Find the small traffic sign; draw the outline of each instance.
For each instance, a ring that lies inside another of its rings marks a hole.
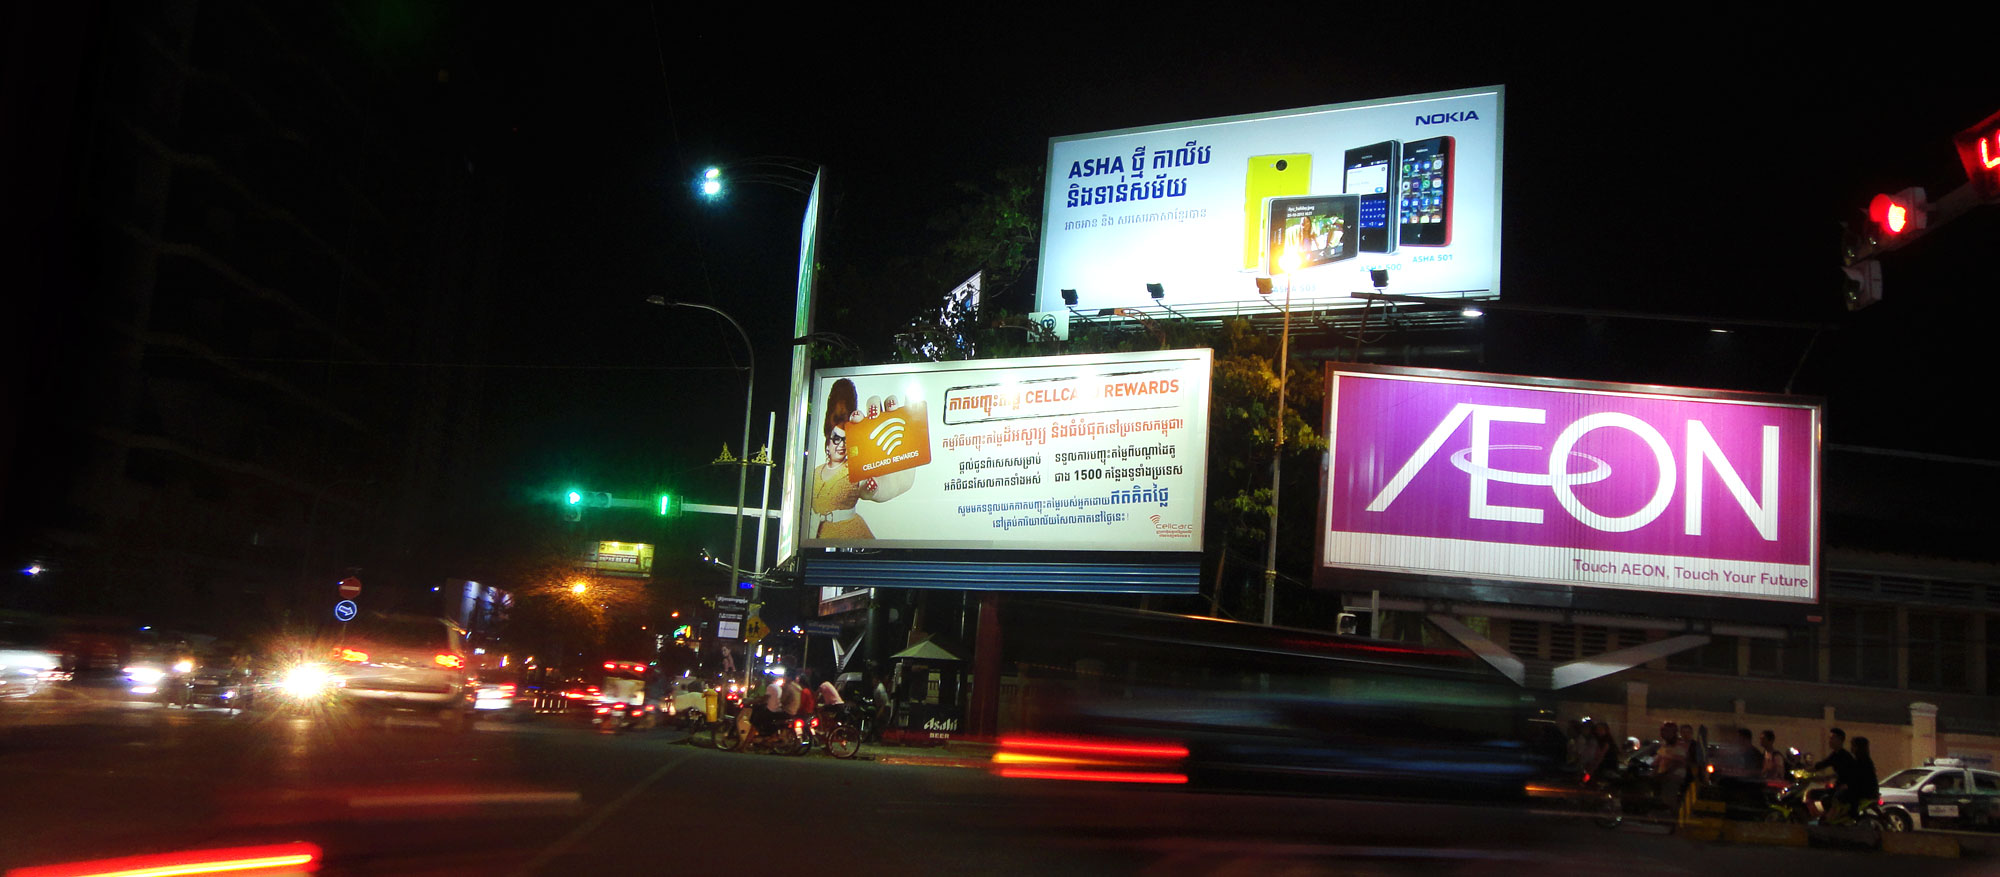
[[[352,600],[342,600],[334,606],[334,615],[337,621],[344,622],[351,621],[358,613],[358,606]]]
[[[768,625],[759,617],[752,617],[747,624],[746,642],[759,642],[768,635],[770,631]]]
[[[339,596],[344,600],[350,600],[358,596],[361,591],[362,584],[358,578],[350,576],[341,580],[338,585]]]

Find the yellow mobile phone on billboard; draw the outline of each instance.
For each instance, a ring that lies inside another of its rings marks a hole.
[[[1267,199],[1275,197],[1301,196],[1309,194],[1311,179],[1311,154],[1281,154],[1250,157],[1246,183],[1243,269],[1258,270],[1264,265],[1266,235],[1265,228]]]

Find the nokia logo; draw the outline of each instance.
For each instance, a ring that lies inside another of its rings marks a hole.
[[[1420,115],[1415,117],[1414,124],[1421,126],[1460,122],[1476,121],[1480,118],[1475,111],[1466,111],[1438,113],[1427,115]]]

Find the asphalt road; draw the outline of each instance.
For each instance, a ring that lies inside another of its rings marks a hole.
[[[1108,874],[1424,874],[1469,875],[1957,874],[1992,871],[1995,862],[1891,858],[1870,852],[1723,846],[1638,830],[1604,831],[1584,820],[1525,808],[1256,796],[1003,779],[968,769],[856,760],[734,754],[681,745],[665,732],[606,736],[564,723],[483,723],[459,735],[419,722],[375,723],[108,703],[0,704],[0,868],[165,851],[304,840],[322,847],[328,874],[562,874],[602,868],[641,873]]]

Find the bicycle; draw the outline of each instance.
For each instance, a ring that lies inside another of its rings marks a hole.
[[[858,711],[851,708],[819,712],[812,720],[812,738],[832,757],[844,759],[854,757],[858,754],[863,735]]]

